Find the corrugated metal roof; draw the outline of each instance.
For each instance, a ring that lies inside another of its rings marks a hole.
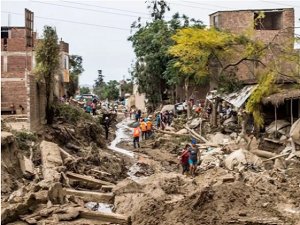
[[[240,108],[245,102],[253,92],[256,89],[257,85],[248,85],[250,86],[246,86],[240,90],[236,92],[231,93],[227,95],[224,95],[220,96],[220,97],[234,106],[238,108]]]
[[[223,94],[217,93],[213,94],[209,94],[207,97],[208,100],[212,100],[213,98],[218,97],[226,101],[236,107],[239,108],[241,107],[253,92],[256,89],[257,85],[247,85],[238,91],[228,94]]]

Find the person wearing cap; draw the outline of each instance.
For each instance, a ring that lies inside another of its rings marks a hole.
[[[195,139],[192,139],[192,143],[191,141],[192,146],[190,146],[189,151],[190,155],[189,153],[189,159],[190,173],[193,177],[195,176],[195,172],[197,167],[198,159],[198,154],[199,150],[196,145],[197,143]]]

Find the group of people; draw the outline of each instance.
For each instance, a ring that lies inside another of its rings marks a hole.
[[[98,102],[96,98],[93,98],[92,101],[89,101],[85,99],[82,101],[84,101],[84,105],[83,107],[85,111],[85,112],[90,113],[92,113],[92,115],[96,115],[97,104]]]
[[[133,131],[133,144],[134,148],[140,148],[140,146],[139,141],[140,137],[145,140],[151,137],[153,132],[153,125],[151,120],[151,116],[148,117],[150,118],[141,118],[139,123],[138,126],[135,127]]]
[[[197,144],[196,140],[194,138],[191,143],[191,146],[190,144],[186,144],[186,145],[182,151],[180,156],[179,157],[180,162],[182,166],[182,174],[189,174],[194,177],[198,163],[198,154],[199,150],[196,144]]]
[[[168,111],[167,110],[162,113],[157,113],[156,116],[156,126],[159,130],[160,127],[163,131],[167,125],[170,126],[173,120],[174,116],[174,114],[172,110]]]

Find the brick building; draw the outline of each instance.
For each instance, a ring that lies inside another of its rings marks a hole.
[[[27,115],[32,129],[38,126],[38,124],[43,123],[44,112],[44,101],[43,99],[45,96],[43,84],[38,84],[35,79],[35,77],[32,72],[35,66],[35,55],[34,48],[30,47],[26,47],[26,31],[25,27],[1,27],[1,108],[1,112],[9,111],[12,103],[14,104],[17,110],[17,113],[21,113],[21,105],[24,109],[23,113]],[[54,87],[54,95],[57,97],[63,96],[66,92],[64,86],[65,83],[69,82],[69,44],[61,41],[59,42],[60,49],[60,69],[55,76]],[[35,44],[36,42],[36,33],[33,34]]]
[[[252,39],[265,43],[275,43],[284,48],[293,51],[294,45],[294,8],[282,8],[280,9],[269,9],[247,10],[220,11],[210,14],[210,25],[224,31],[228,31],[235,34],[245,34],[243,33],[251,34]],[[255,75],[260,71],[261,67],[253,62],[246,61],[236,66],[236,73],[239,79],[245,82],[245,83],[254,82],[256,79]],[[270,57],[276,57],[276,52],[268,52],[262,61],[266,66],[270,60]],[[292,69],[289,65],[280,64],[280,70],[284,70],[286,71]],[[233,56],[230,63],[235,62],[238,58]],[[260,17],[263,13],[264,16]]]
[[[8,109],[13,102],[17,108],[21,105],[25,109],[24,113],[28,112],[27,103],[27,76],[34,66],[34,61],[33,52],[31,47],[26,48],[25,39],[25,27],[1,27],[1,91],[1,107],[2,111]]]

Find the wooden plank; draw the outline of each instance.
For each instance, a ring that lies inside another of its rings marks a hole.
[[[112,202],[114,198],[114,194],[112,193],[102,193],[90,191],[81,191],[67,188],[63,189],[65,190],[67,195],[71,195],[75,196],[80,197],[86,202],[92,201],[93,202],[111,203],[113,203]]]
[[[66,175],[70,178],[74,180],[82,181],[85,182],[90,183],[94,185],[101,185],[99,186],[106,185],[113,185],[112,183],[98,179],[96,179],[90,176],[82,175],[70,172],[67,172]]]
[[[89,219],[106,222],[121,224],[130,224],[130,217],[121,214],[111,213],[107,213],[96,211],[83,210],[81,211],[80,212],[80,217],[82,218]]]

